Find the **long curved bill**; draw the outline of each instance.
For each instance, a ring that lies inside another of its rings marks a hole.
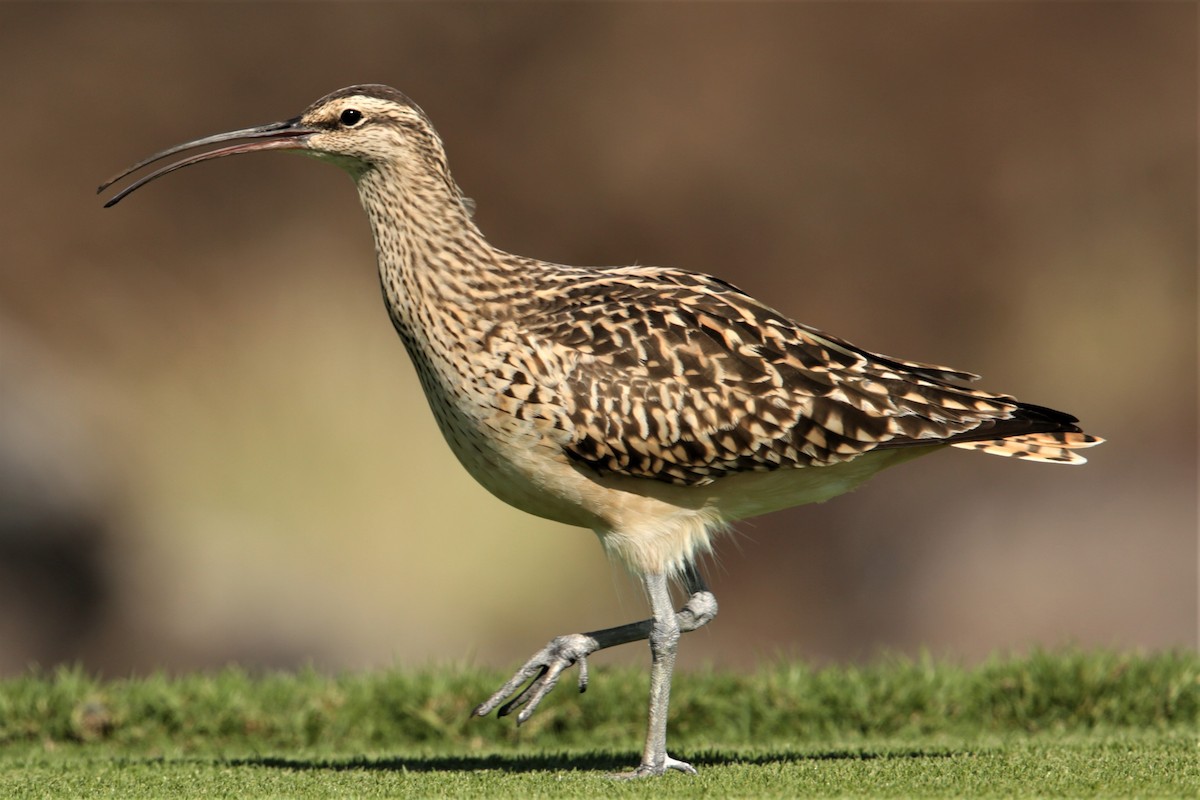
[[[136,190],[158,178],[185,167],[205,161],[237,154],[267,150],[284,150],[305,149],[307,137],[315,131],[300,124],[298,117],[286,121],[232,131],[192,140],[159,152],[137,163],[100,185],[97,190],[98,194],[131,174],[160,160],[197,147],[204,147],[239,140],[250,140],[201,153],[170,163],[151,172],[120,190],[104,204],[105,208],[111,207]]]

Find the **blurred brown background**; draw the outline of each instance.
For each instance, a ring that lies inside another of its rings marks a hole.
[[[709,572],[723,612],[714,626],[685,640],[684,662],[744,666],[781,652],[819,660],[863,659],[885,648],[977,659],[994,650],[1043,645],[1195,646],[1197,633],[1196,431],[1197,9],[1193,4],[442,4],[0,5],[0,165],[0,652],[0,675],[67,660],[111,674],[225,664],[353,668],[465,658],[507,666],[555,635],[644,617],[640,591],[606,561],[592,536],[507,509],[471,482],[443,445],[379,299],[370,233],[348,178],[311,160],[271,155],[229,159],[174,175],[105,212],[92,187],[141,156],[188,138],[292,116],[323,93],[356,82],[389,82],[420,102],[444,135],[454,171],[495,245],[567,264],[668,264],[719,274],[791,315],[874,350],[984,373],[983,386],[1074,412],[1108,441],[1083,469],[1042,466],[951,450],[882,476],[851,496],[741,524]],[[644,660],[639,646],[604,659]]]

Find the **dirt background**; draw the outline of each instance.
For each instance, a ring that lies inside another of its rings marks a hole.
[[[99,181],[150,152],[188,138],[293,116],[322,94],[353,82],[388,82],[420,102],[443,134],[456,179],[477,202],[480,227],[503,249],[572,264],[669,264],[721,275],[796,318],[877,351],[982,372],[985,387],[1074,412],[1109,442],[1078,470],[948,451],[884,475],[851,496],[741,524],[708,570],[723,610],[715,625],[684,640],[682,663],[746,666],[779,653],[839,661],[922,649],[967,660],[1035,645],[1196,646],[1197,626],[1197,6],[1181,3],[522,4],[6,4],[0,5],[0,175],[0,674],[71,660],[108,674],[222,665],[353,668],[469,658],[495,666],[521,659],[552,635],[630,621],[646,613],[638,588],[606,562],[593,536],[508,510],[471,482],[440,440],[405,355],[381,308],[369,229],[346,176],[312,161],[270,154],[216,162],[169,177],[107,211],[92,193]],[[641,648],[625,647],[612,660],[644,660]]]

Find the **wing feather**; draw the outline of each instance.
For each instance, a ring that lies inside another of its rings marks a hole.
[[[621,474],[697,486],[737,472],[834,465],[877,448],[979,442],[975,449],[1041,459],[1071,461],[1046,452],[1041,434],[1080,432],[1071,415],[955,384],[977,378],[971,373],[879,355],[792,321],[720,279],[679,270],[637,267],[585,272],[565,291],[545,295],[522,325],[531,336],[575,352],[560,390],[569,393],[571,438],[563,447],[569,457],[604,474]],[[1020,437],[1029,447],[1002,445],[1010,437]]]

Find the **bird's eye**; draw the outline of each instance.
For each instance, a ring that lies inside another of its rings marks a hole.
[[[344,109],[340,115],[339,120],[342,125],[348,127],[353,127],[363,120],[363,114],[359,111],[355,109]]]

